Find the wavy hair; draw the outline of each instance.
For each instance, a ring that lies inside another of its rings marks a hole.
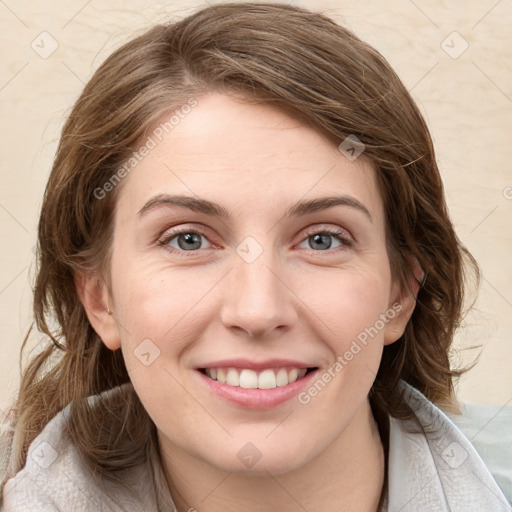
[[[118,471],[149,459],[153,462],[156,487],[167,485],[159,469],[156,429],[132,388],[121,402],[106,395],[95,407],[85,399],[130,382],[120,350],[110,351],[92,328],[77,294],[74,278],[77,272],[95,272],[108,285],[114,209],[123,183],[100,200],[94,192],[108,182],[141,145],[153,125],[163,114],[211,91],[241,96],[248,101],[262,101],[279,107],[327,136],[337,147],[348,135],[355,135],[365,144],[365,155],[373,162],[386,213],[386,240],[393,276],[402,283],[409,282],[411,258],[416,258],[427,275],[402,339],[384,348],[381,364],[369,396],[393,417],[406,418],[411,414],[397,388],[400,378],[411,384],[438,406],[456,409],[453,381],[466,369],[451,369],[449,357],[453,336],[463,317],[465,274],[470,267],[479,276],[477,263],[457,237],[449,217],[431,136],[419,109],[393,69],[380,53],[325,15],[282,4],[230,3],[207,7],[179,21],[158,25],[123,45],[102,63],[85,87],[65,123],[44,196],[38,228],[37,272],[33,300],[34,324],[46,340],[43,350],[31,359],[24,371],[16,401],[11,410],[10,457],[3,481],[15,475],[24,466],[29,444],[64,406],[71,404],[68,434],[82,457],[103,480],[118,481]]]

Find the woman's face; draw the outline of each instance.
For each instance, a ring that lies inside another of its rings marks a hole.
[[[184,453],[226,471],[289,471],[313,460],[342,435],[349,426],[368,419],[361,411],[368,406],[367,397],[378,369],[384,345],[401,337],[407,318],[402,300],[408,295],[393,283],[386,251],[384,210],[372,167],[363,155],[354,160],[358,150],[344,154],[315,131],[268,105],[251,105],[217,93],[197,98],[197,104],[160,140],[152,134],[155,143],[123,180],[116,211],[111,270],[112,295],[108,298],[113,314],[97,329],[109,348],[121,348],[133,386],[158,429],[161,445],[170,453]],[[339,198],[327,208],[323,198]]]

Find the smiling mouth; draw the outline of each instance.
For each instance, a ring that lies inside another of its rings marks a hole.
[[[317,367],[309,368],[297,368],[291,367],[271,368],[260,371],[256,371],[251,369],[228,367],[220,367],[218,368],[202,368],[198,370],[211,379],[232,387],[238,387],[246,389],[273,389],[277,387],[282,387],[292,383],[302,378],[307,374],[318,369]]]

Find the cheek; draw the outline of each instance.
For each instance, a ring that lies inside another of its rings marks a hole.
[[[156,270],[150,264],[144,267],[125,265],[118,273],[117,300],[119,304],[119,318],[122,353],[130,379],[144,407],[155,422],[166,420],[169,411],[180,411],[193,409],[194,405],[189,395],[183,392],[182,384],[186,375],[186,369],[180,368],[180,362],[183,352],[200,336],[194,320],[194,307],[205,292],[199,287],[191,285],[190,280],[179,276],[177,272]]]
[[[302,283],[298,293],[307,307],[318,315],[318,319],[337,332],[331,334],[348,334],[357,335],[360,330],[373,325],[381,313],[384,313],[388,305],[390,280],[388,272],[384,269],[363,266],[356,268],[347,268],[334,272],[318,272]]]
[[[122,346],[127,358],[127,366],[132,364],[130,355],[143,340],[149,339],[168,360],[172,366],[174,359],[178,358],[182,351],[201,335],[201,322],[213,313],[213,304],[209,293],[218,281],[217,273],[196,267],[173,269],[163,263],[142,259],[129,264],[125,261],[114,270],[112,279],[116,302],[116,316],[121,326],[120,331]]]
[[[310,307],[321,322],[316,322],[322,332],[316,333],[328,342],[332,357],[330,367],[334,375],[344,375],[337,381],[339,385],[343,382],[344,387],[365,389],[370,386],[378,370],[383,350],[385,327],[389,319],[385,316],[388,309],[390,276],[384,269],[374,269],[367,267],[339,273],[338,279],[332,277],[315,280],[318,285],[313,288],[307,300]],[[337,360],[336,368],[332,368]]]

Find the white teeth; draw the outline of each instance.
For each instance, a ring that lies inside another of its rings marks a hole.
[[[277,386],[284,386],[288,384],[288,373],[286,369],[285,368],[281,368],[278,372],[276,378],[276,382]]]
[[[260,373],[258,377],[258,389],[272,389],[276,387],[276,375],[272,369],[267,369]]]
[[[250,369],[222,368],[210,368],[206,369],[206,374],[212,379],[233,387],[241,387],[247,389],[273,389],[277,387],[284,386],[294,382],[299,378],[304,377],[307,371],[307,368],[293,368],[265,369],[259,373]]]
[[[240,382],[240,379],[239,374],[236,369],[232,368],[229,368],[227,372],[226,380],[226,384],[230,385],[231,386],[239,386]]]
[[[226,381],[226,372],[224,368],[218,368],[216,372],[216,380],[222,383],[225,383]]]
[[[257,373],[253,371],[248,369],[243,369],[240,374],[240,379],[239,386],[243,388],[250,389],[256,389],[258,386],[258,378]]]
[[[297,369],[293,369],[289,371],[288,377],[289,383],[295,382],[297,380],[298,376],[298,371]]]

